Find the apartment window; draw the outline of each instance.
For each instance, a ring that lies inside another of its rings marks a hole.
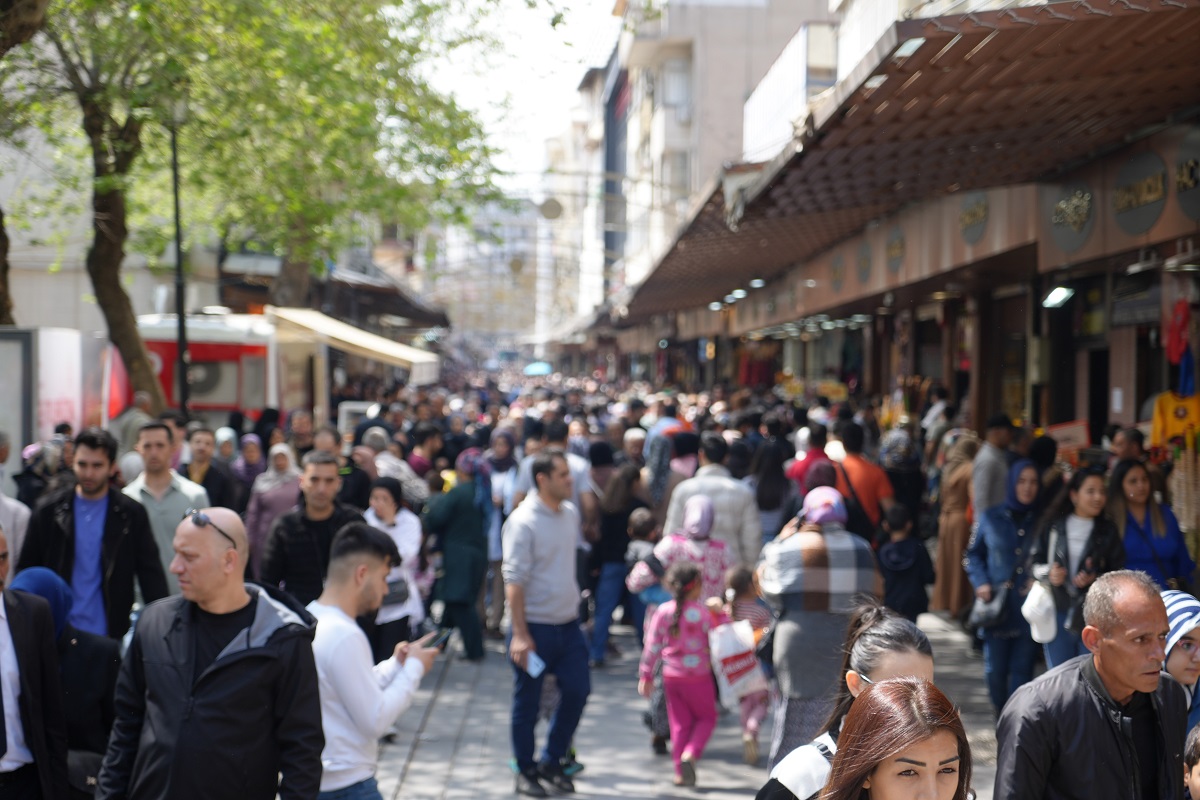
[[[664,153],[662,165],[662,183],[672,197],[688,196],[690,184],[690,169],[688,153],[684,151],[669,151]]]
[[[663,105],[667,107],[688,107],[691,103],[691,66],[690,61],[683,59],[672,59],[664,63],[661,92]]]

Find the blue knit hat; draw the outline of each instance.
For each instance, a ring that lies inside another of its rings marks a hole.
[[[1185,592],[1174,590],[1170,590],[1160,593],[1166,608],[1169,624],[1169,632],[1166,648],[1168,656],[1181,637],[1200,626],[1200,600]]]

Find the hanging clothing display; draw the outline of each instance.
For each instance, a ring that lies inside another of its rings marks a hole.
[[[1167,446],[1175,438],[1183,439],[1190,430],[1193,436],[1200,428],[1200,395],[1185,397],[1172,390],[1159,395],[1155,402],[1150,439],[1152,446]]]

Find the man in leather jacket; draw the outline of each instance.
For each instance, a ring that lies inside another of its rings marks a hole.
[[[182,594],[150,604],[141,615],[119,676],[115,699],[116,717],[98,780],[96,800],[235,798],[251,800],[314,800],[319,790],[323,737],[316,669],[312,649],[316,621],[289,596],[242,581],[249,549],[244,528],[235,511],[210,507],[187,517],[176,530],[171,571],[178,577]]]
[[[1123,570],[1103,574],[1090,588],[1083,608],[1086,625],[1081,636],[1091,655],[1077,656],[1016,691],[1004,708],[997,727],[998,755],[994,800],[1081,800],[1104,797],[1113,800],[1175,800],[1183,795],[1183,759],[1187,713],[1185,692],[1168,674],[1160,672],[1169,625],[1157,585],[1143,572]]]

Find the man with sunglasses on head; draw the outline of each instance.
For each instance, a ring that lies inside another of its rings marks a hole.
[[[121,669],[115,703],[117,714],[98,781],[97,800],[137,797],[189,800],[193,798],[234,797],[255,800],[315,798],[320,785],[323,738],[316,669],[312,649],[316,620],[285,593],[243,582],[248,546],[244,525],[234,511],[222,508],[189,510],[175,532],[171,570],[178,580],[181,594],[149,605],[142,614]]]
[[[51,569],[70,585],[75,599],[68,621],[80,630],[121,640],[130,626],[130,613],[135,600],[134,578],[146,603],[168,596],[168,583],[146,510],[140,504],[109,486],[116,467],[118,443],[111,433],[95,427],[85,429],[75,439],[75,486],[50,497],[34,511],[16,564],[19,569],[41,566]]]

